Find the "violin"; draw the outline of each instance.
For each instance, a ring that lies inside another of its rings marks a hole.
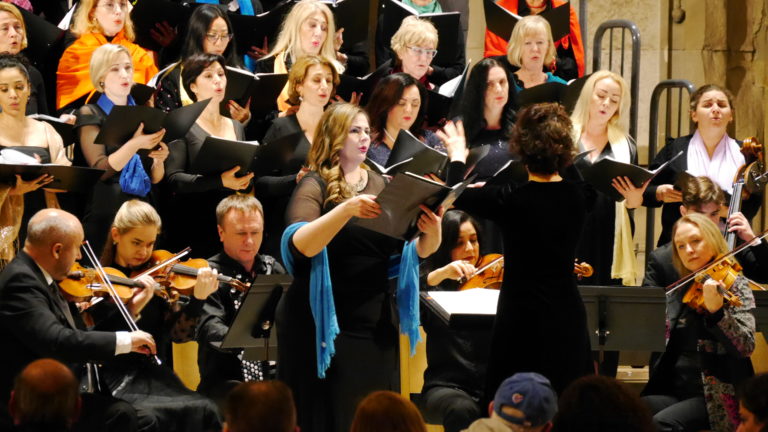
[[[504,259],[502,254],[488,254],[480,258],[475,266],[477,269],[471,276],[463,278],[459,280],[460,286],[459,290],[465,290],[477,288],[500,289],[503,280],[504,268]]]
[[[59,287],[74,301],[79,302],[86,301],[95,296],[106,295],[110,295],[109,290],[103,280],[95,269],[86,268],[77,263],[74,263],[65,279],[58,283]],[[110,282],[112,283],[119,298],[124,302],[130,299],[133,294],[133,288],[144,288],[140,282],[126,277],[123,273],[116,269],[107,267],[104,270]]]
[[[699,313],[703,313],[707,312],[704,301],[704,294],[703,287],[705,282],[710,279],[722,282],[725,287],[718,287],[718,291],[724,297],[724,304],[731,306],[742,306],[741,299],[730,291],[742,269],[741,265],[733,258],[716,259],[714,264],[710,266],[696,275],[694,279],[694,283],[685,294],[682,299],[683,303],[687,305]]]
[[[180,259],[189,253],[190,248],[187,248],[177,255],[165,250],[154,250],[150,258],[151,268],[136,276],[150,275],[160,284],[166,287],[174,293],[170,296],[178,298],[178,294],[187,295],[191,295],[197,280],[198,269],[210,266],[205,259],[191,259],[181,262]],[[218,274],[217,279],[219,282],[227,285],[241,292],[247,291],[250,285],[229,276]]]
[[[734,182],[742,181],[744,184],[743,198],[748,199],[750,194],[757,192],[765,187],[768,182],[768,170],[765,161],[765,154],[768,153],[768,146],[761,144],[755,137],[745,138],[742,144],[741,151],[745,158],[754,160],[753,162],[744,165],[739,168],[735,177]]]
[[[574,264],[574,273],[577,277],[578,281],[585,277],[587,278],[592,276],[594,272],[593,267],[589,264],[585,262],[580,263],[576,262]]]

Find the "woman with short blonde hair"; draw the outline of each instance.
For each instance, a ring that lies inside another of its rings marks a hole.
[[[409,16],[404,20],[395,34],[391,37],[391,49],[395,53],[392,73],[401,72],[409,74],[429,89],[436,87],[427,80],[432,68],[431,64],[437,53],[437,49],[439,38],[437,30],[431,22],[414,16]]]
[[[549,72],[544,72],[545,67],[551,70],[556,58],[556,52],[549,23],[543,18],[537,15],[529,15],[518,21],[513,30],[507,48],[507,61],[520,69],[510,75],[517,91],[547,82],[559,82],[565,84],[565,81]]]

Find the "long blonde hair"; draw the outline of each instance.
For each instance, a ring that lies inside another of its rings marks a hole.
[[[601,70],[593,73],[585,83],[572,113],[571,118],[573,125],[573,136],[575,143],[579,140],[582,132],[589,119],[589,108],[596,84],[600,81],[607,78],[611,79],[619,85],[621,94],[619,106],[617,110],[608,122],[607,129],[608,139],[610,143],[616,143],[625,139],[629,142],[631,142],[628,132],[628,124],[630,100],[629,88],[624,79],[619,75],[611,71],[605,70]]]
[[[94,10],[97,6],[99,0],[80,0],[73,18],[71,28],[72,33],[79,37],[86,33],[102,33],[103,30],[97,21],[94,16]],[[131,16],[130,11],[126,11],[123,28],[124,37],[130,41],[135,41],[135,33]]]
[[[301,0],[295,4],[283,21],[278,37],[273,49],[266,57],[271,57],[283,52],[290,57],[291,62],[295,63],[301,56],[309,54],[301,51],[300,41],[301,41],[300,33],[301,25],[311,16],[318,12],[324,13],[327,23],[327,31],[326,38],[321,47],[318,55],[329,59],[339,73],[343,73],[344,67],[336,60],[336,52],[334,44],[334,39],[336,31],[334,17],[327,5],[317,0]]]
[[[361,107],[347,103],[337,103],[330,106],[323,114],[319,122],[307,160],[309,169],[318,173],[326,184],[326,199],[324,204],[332,203],[337,204],[355,195],[352,188],[346,181],[340,165],[340,153],[344,145],[354,118],[359,114],[367,115]]]
[[[728,251],[727,245],[723,236],[716,224],[706,216],[699,213],[690,212],[679,219],[674,225],[672,231],[672,239],[673,261],[674,266],[683,277],[693,272],[684,266],[674,241],[676,233],[680,226],[685,223],[696,227],[700,230],[703,240],[713,248],[716,256],[724,254]]]
[[[135,199],[123,202],[116,214],[110,229],[115,228],[120,235],[122,235],[135,228],[150,226],[157,227],[159,233],[163,224],[158,213],[149,203]],[[111,241],[105,245],[101,258],[102,265],[110,265],[114,262],[115,246]],[[110,239],[112,235],[107,235]]]

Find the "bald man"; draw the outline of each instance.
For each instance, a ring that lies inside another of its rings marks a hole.
[[[4,366],[0,371],[0,417],[8,418],[5,411],[14,377],[28,364],[35,360],[47,357],[56,359],[68,365],[77,376],[81,375],[86,362],[107,360],[115,356],[132,352],[155,353],[155,345],[151,335],[142,331],[130,332],[112,332],[86,331],[77,311],[65,301],[57,282],[65,278],[74,262],[80,258],[80,247],[84,239],[83,228],[75,216],[62,210],[46,209],[37,213],[30,219],[25,245],[16,258],[10,262],[0,275],[0,333],[4,338]],[[120,419],[120,423],[107,430],[131,430],[129,422]],[[99,406],[100,416],[105,413],[104,407]],[[124,414],[121,407],[119,417]]]

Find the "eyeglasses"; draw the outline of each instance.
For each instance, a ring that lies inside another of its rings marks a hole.
[[[127,1],[117,2],[110,1],[108,2],[99,4],[98,6],[108,10],[116,12],[123,11],[127,12],[129,8],[129,4]]]
[[[233,34],[223,34],[207,33],[205,36],[207,40],[211,43],[215,43],[221,40],[229,42],[233,37]]]
[[[436,55],[438,51],[435,49],[426,49],[418,47],[409,46],[408,48],[411,52],[413,54],[419,57],[423,55],[427,56],[429,58],[434,58]]]

